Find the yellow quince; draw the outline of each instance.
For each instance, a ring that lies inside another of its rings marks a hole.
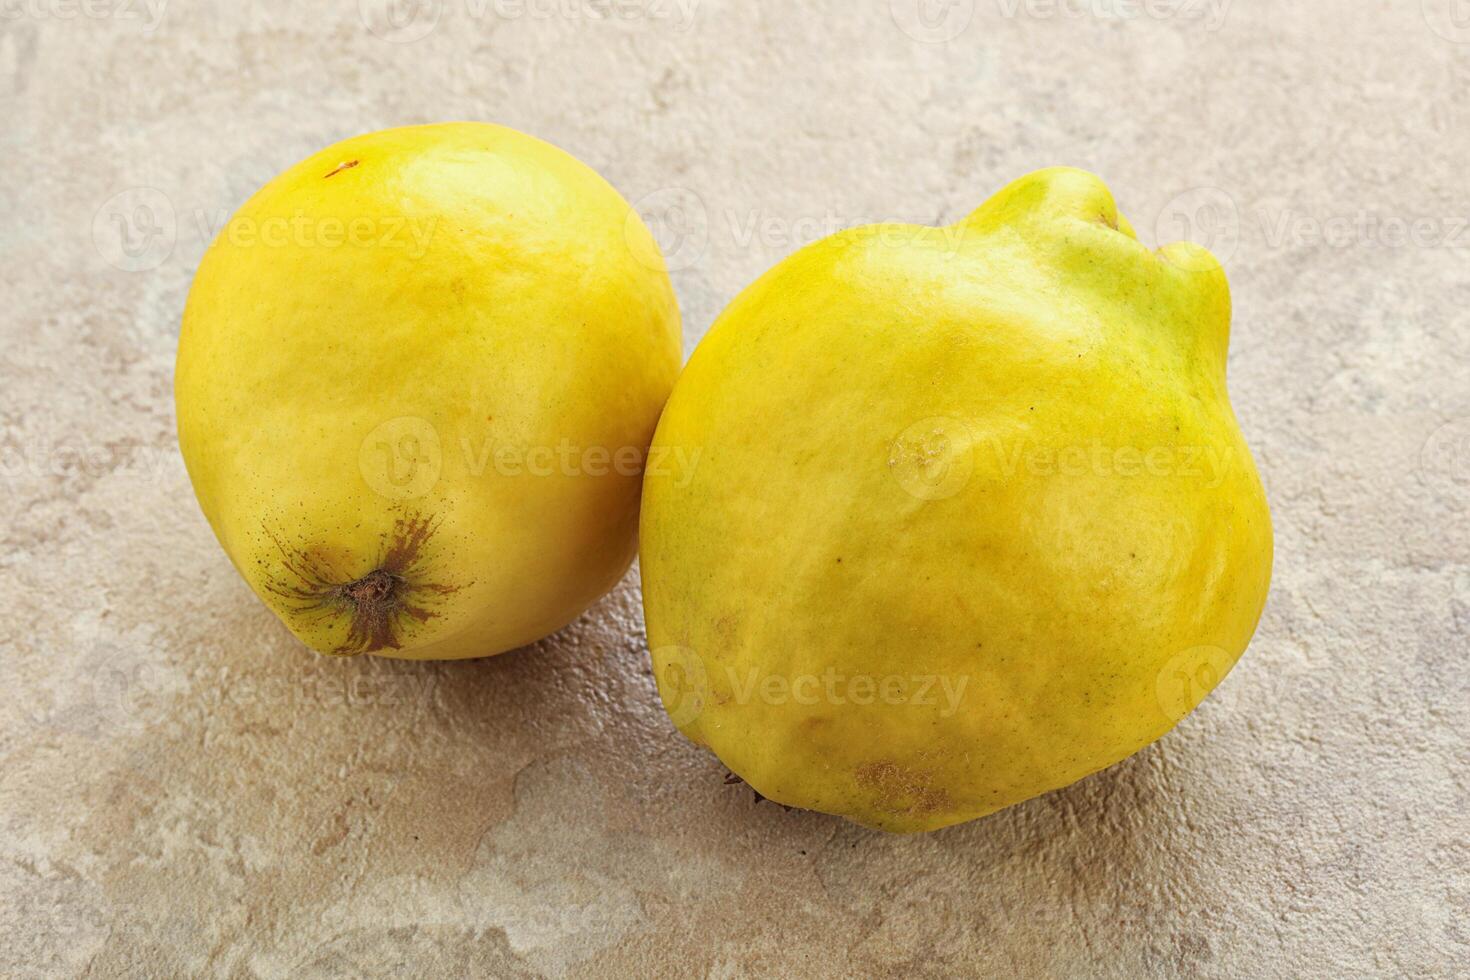
[[[765,797],[896,832],[925,831],[973,819],[1070,783],[1133,754],[1169,731],[1219,682],[1248,645],[1268,594],[1273,536],[1263,487],[1226,395],[1226,360],[1232,308],[1225,273],[1205,249],[1183,242],[1154,252],[1139,243],[1102,181],[1079,170],[1053,168],[1015,181],[964,221],[947,228],[883,225],[852,229],[805,248],[773,269],[733,301],[692,356],[664,412],[653,445],[698,461],[691,473],[649,473],[643,493],[641,564],[647,625],[659,692],[676,725]]]
[[[417,659],[488,656],[531,642],[566,624],[619,580],[634,556],[643,457],[680,363],[681,341],[677,305],[656,243],[626,201],[590,168],[548,143],[500,126],[459,123],[389,130],[349,139],[296,164],[256,193],[225,226],[202,260],[184,314],[176,377],[179,440],[200,504],[224,549],[254,591],[308,647],[327,654],[371,654]]]

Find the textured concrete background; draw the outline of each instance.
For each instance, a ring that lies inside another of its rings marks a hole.
[[[0,0],[0,534],[0,666],[0,973],[12,976],[666,975],[1463,976],[1470,967],[1470,825],[1470,529],[1470,10],[1459,0],[1148,0],[623,1],[609,17],[599,0],[456,0],[346,3]],[[1253,649],[1209,703],[1157,746],[1072,788],[945,833],[901,839],[754,801],[713,759],[676,736],[657,704],[641,631],[636,576],[560,636],[496,660],[446,665],[324,660],[302,650],[236,577],[196,509],[174,442],[170,386],[177,325],[191,275],[213,230],[258,184],[311,151],[361,130],[460,117],[504,122],[554,141],[589,162],[648,212],[670,252],[690,346],[742,286],[805,240],[866,220],[956,220],[1008,179],[1045,164],[1073,163],[1102,173],[1146,241],[1195,237],[1227,258],[1238,307],[1230,371],[1235,404],[1268,482],[1279,540],[1275,589]]]

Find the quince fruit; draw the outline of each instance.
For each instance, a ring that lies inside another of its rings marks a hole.
[[[352,138],[309,157],[264,186],[224,227],[201,262],[184,314],[176,376],[179,441],[201,506],[224,549],[248,584],[303,642],[320,653],[446,660],[495,654],[535,641],[566,624],[617,582],[634,558],[643,457],[681,361],[678,307],[658,247],[628,203],[592,169],[547,143],[503,127],[460,123],[395,129]]]
[[[1015,181],[961,223],[945,228],[883,225],[852,229],[805,248],[770,271],[731,303],[693,355],[665,408],[653,446],[699,460],[690,474],[648,476],[643,495],[641,565],[647,626],[659,692],[676,725],[766,798],[896,832],[926,831],[970,820],[1076,781],[1134,753],[1171,730],[1220,681],[1247,647],[1268,594],[1273,539],[1265,492],[1226,395],[1226,360],[1231,311],[1226,275],[1205,249],[1183,242],[1153,252],[1138,242],[1101,180],[1075,169],[1050,169]]]

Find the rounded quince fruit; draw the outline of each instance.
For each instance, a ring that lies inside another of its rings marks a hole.
[[[643,458],[680,363],[681,343],[677,305],[658,248],[628,203],[591,169],[551,145],[503,127],[467,123],[400,128],[347,140],[306,159],[264,186],[225,226],[202,260],[185,309],[176,376],[179,441],[201,506],[225,550],[251,587],[302,641],[319,652],[426,659],[488,656],[534,641],[567,623],[618,581],[634,557]]]

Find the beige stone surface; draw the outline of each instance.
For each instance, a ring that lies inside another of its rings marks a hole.
[[[0,0],[0,668],[0,974],[19,977],[618,976],[1463,976],[1470,971],[1470,186],[1470,24],[1456,0],[1149,0],[801,0],[435,0],[350,3]],[[1275,588],[1253,649],[1206,705],[1154,748],[1071,788],[948,832],[902,839],[755,801],[711,757],[677,737],[656,701],[642,634],[637,575],[557,637],[497,659],[440,666],[319,658],[300,648],[236,577],[196,508],[174,442],[170,386],[177,325],[191,275],[214,229],[261,182],[313,150],[358,131],[443,119],[498,120],[555,141],[594,166],[652,215],[673,257],[689,347],[740,288],[804,240],[866,220],[954,221],[1015,175],[1058,162],[1097,170],[1148,242],[1194,236],[1227,258],[1238,304],[1230,372],[1236,407],[1267,479],[1279,537]]]

